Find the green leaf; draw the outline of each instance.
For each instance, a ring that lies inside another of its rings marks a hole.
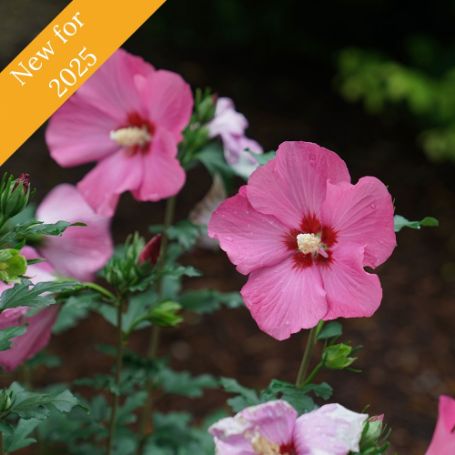
[[[189,372],[185,371],[178,372],[174,371],[167,367],[163,367],[155,376],[157,384],[167,393],[194,398],[202,396],[205,389],[218,387],[219,383],[215,378],[207,374],[196,376],[192,376]]]
[[[221,378],[220,383],[223,389],[228,393],[237,395],[237,396],[228,400],[228,404],[230,405],[234,412],[238,412],[247,407],[255,405],[260,404],[261,400],[260,400],[256,391],[245,387],[240,385],[235,379],[227,378]]]
[[[0,330],[0,351],[4,351],[10,349],[12,340],[17,337],[22,335],[26,332],[27,328],[25,325],[23,326],[10,327],[5,329]]]
[[[418,230],[424,227],[439,227],[439,222],[436,218],[432,217],[426,217],[419,221],[411,221],[400,215],[394,215],[394,226],[395,232],[398,232],[405,227]]]
[[[26,447],[36,442],[36,439],[30,436],[40,423],[39,419],[20,419],[16,426],[11,434],[6,435],[4,445],[5,452],[12,452]]]
[[[342,335],[343,330],[342,325],[340,322],[336,321],[332,321],[325,325],[318,334],[317,337],[318,340],[324,340],[332,338],[336,338]]]
[[[204,289],[200,290],[194,290],[186,292],[178,299],[183,308],[201,314],[214,312],[223,306],[230,308],[237,308],[243,305],[243,300],[238,292],[226,293],[222,293],[209,289]]]
[[[269,386],[261,393],[260,397],[262,402],[265,402],[273,400],[280,399],[287,401],[292,406],[296,409],[299,414],[313,410],[317,407],[312,398],[308,394],[309,389],[302,389],[297,387],[293,384],[278,380],[272,380]]]
[[[302,388],[303,391],[307,393],[313,392],[314,394],[323,399],[326,400],[330,399],[333,393],[333,389],[329,384],[325,383],[322,383],[318,384],[309,384]]]
[[[276,152],[274,151],[271,151],[260,154],[252,153],[252,156],[257,160],[260,165],[263,165],[275,158],[276,154]]]
[[[69,297],[61,307],[57,320],[52,330],[55,335],[70,329],[77,325],[79,321],[87,317],[97,300],[97,296],[92,293],[81,293],[81,294]]]
[[[179,222],[174,225],[169,227],[165,234],[167,235],[170,240],[176,240],[186,251],[193,247],[196,243],[201,234],[201,227],[196,225],[192,223],[188,220],[184,220]]]

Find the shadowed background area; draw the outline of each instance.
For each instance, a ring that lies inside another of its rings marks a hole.
[[[391,0],[336,0],[326,3],[262,0],[196,0],[187,3],[171,0],[124,45],[127,49],[144,57],[157,67],[178,71],[194,88],[210,86],[217,93],[234,99],[238,109],[251,121],[248,133],[269,151],[285,140],[311,140],[338,152],[347,162],[355,181],[362,175],[376,175],[390,187],[398,213],[415,220],[431,214],[440,220],[440,229],[402,232],[398,237],[399,247],[389,261],[379,270],[384,288],[384,300],[377,314],[371,319],[345,321],[345,338],[364,346],[357,365],[364,373],[336,373],[322,377],[335,387],[334,400],[359,411],[369,404],[371,414],[383,414],[393,429],[392,440],[395,451],[408,455],[423,455],[433,430],[437,411],[437,398],[441,393],[455,395],[455,301],[455,233],[453,205],[455,186],[455,147],[450,140],[455,112],[455,95],[439,81],[450,80],[455,61],[453,29],[455,1],[424,2],[395,2]],[[182,329],[165,331],[161,352],[170,356],[177,368],[234,377],[247,386],[263,387],[274,377],[293,382],[295,378],[305,337],[301,334],[281,343],[262,334],[244,308],[189,319]],[[54,338],[49,349],[65,358],[63,368],[40,372],[39,382],[64,381],[107,367],[106,359],[94,351],[92,345],[112,339],[112,333],[106,323],[94,315],[78,328]],[[0,67],[4,67],[41,28],[68,2],[57,0],[1,0]],[[2,168],[15,173],[30,172],[38,201],[57,183],[78,181],[91,166],[61,170],[50,158],[40,129]],[[197,250],[186,259],[204,272],[204,277],[190,280],[188,286],[238,291],[244,280],[222,254]],[[112,225],[117,242],[136,229],[146,235],[148,225],[162,221],[164,204],[140,204],[125,194]],[[201,168],[190,173],[187,184],[178,202],[178,218],[184,218],[210,187],[210,178]],[[190,408],[199,416],[223,404],[225,396],[211,391],[204,399],[190,402],[177,398],[158,404],[161,410]],[[146,351],[145,338],[140,334],[132,341],[136,349]],[[427,130],[436,131],[436,145],[425,140]]]

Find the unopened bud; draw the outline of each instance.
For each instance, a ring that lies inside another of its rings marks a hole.
[[[7,283],[9,283],[16,280],[20,277],[25,274],[27,267],[27,261],[25,257],[21,255],[19,251],[15,249],[2,249],[0,252],[0,281]]]
[[[139,263],[149,263],[152,265],[156,264],[160,255],[162,235],[156,235],[147,243],[140,254],[139,259]]]
[[[21,173],[17,179],[15,181],[14,189],[15,189],[21,184],[24,191],[25,192],[27,192],[30,186],[30,174],[28,173]]]

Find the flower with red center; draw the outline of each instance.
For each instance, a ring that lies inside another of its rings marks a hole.
[[[362,177],[355,186],[351,182],[345,163],[336,154],[315,144],[303,142],[285,142],[279,147],[276,158],[254,172],[247,185],[242,187],[238,194],[222,203],[212,216],[209,225],[209,235],[219,240],[221,247],[242,274],[249,275],[248,281],[241,291],[244,301],[261,329],[277,339],[284,339],[304,328],[314,327],[320,320],[329,320],[341,317],[370,317],[380,305],[382,293],[379,277],[365,271],[364,267],[374,268],[383,263],[391,254],[396,245],[396,237],[394,231],[392,198],[384,184],[374,177]]]
[[[425,455],[451,455],[455,454],[455,400],[447,396],[441,396],[439,400],[439,414],[436,427],[430,446]]]
[[[63,167],[69,167],[93,161],[98,163],[78,185],[80,192],[97,213],[108,216],[114,213],[119,197],[123,192],[130,191],[136,199],[143,201],[156,201],[175,195],[184,184],[185,174],[177,158],[177,145],[182,139],[182,131],[189,121],[192,112],[193,100],[190,88],[179,75],[168,71],[156,70],[149,64],[123,50],[119,50],[103,65],[51,119],[46,136],[52,157]]]
[[[214,436],[217,455],[346,455],[351,452],[358,452],[359,444],[367,415],[353,412],[338,404],[328,404],[316,410],[298,417],[296,410],[286,402],[281,400],[277,400],[246,408],[233,417],[223,419],[211,426],[209,432]]]

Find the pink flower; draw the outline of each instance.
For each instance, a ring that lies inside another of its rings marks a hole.
[[[455,454],[455,400],[447,396],[441,396],[439,400],[439,414],[436,427],[430,446],[425,455],[451,455]]]
[[[248,122],[246,118],[235,110],[234,104],[231,99],[222,97],[217,100],[215,115],[214,119],[208,124],[209,133],[210,137],[221,137],[223,143],[225,158],[229,165],[242,177],[247,178],[259,165],[257,161],[248,150],[254,153],[259,154],[263,152],[262,148],[257,142],[246,137],[245,132],[248,126]]]
[[[285,401],[278,400],[251,407],[245,409],[232,418],[224,418],[209,428],[209,432],[215,437],[216,455],[346,455],[352,451],[357,453],[367,415],[355,413],[338,404],[328,404],[316,410],[298,417],[296,411]]]
[[[110,216],[114,213],[119,197],[123,192],[130,191],[136,199],[143,201],[155,201],[175,195],[184,184],[185,174],[177,159],[177,145],[182,138],[182,131],[189,121],[191,115],[193,102],[191,90],[181,77],[174,73],[162,70],[157,71],[149,64],[123,50],[118,50],[101,68],[53,117],[47,131],[47,140],[52,156],[61,166],[69,167],[93,161],[98,163],[77,186],[85,198],[98,214]]]
[[[59,237],[46,237],[42,245],[38,247],[39,254],[53,266],[59,275],[75,278],[82,281],[89,281],[94,279],[95,272],[101,269],[113,254],[113,245],[110,233],[110,218],[97,215],[82,197],[74,186],[67,184],[63,184],[54,188],[41,203],[37,210],[37,218],[47,223],[53,223],[63,220],[73,223],[82,222],[87,225],[82,227],[71,226]]]
[[[221,247],[242,274],[249,274],[248,282],[241,291],[244,301],[261,329],[277,339],[284,339],[304,328],[314,327],[320,320],[329,320],[341,317],[370,317],[380,305],[382,290],[378,276],[365,272],[364,267],[374,268],[383,263],[391,254],[396,245],[393,223],[393,203],[387,188],[374,177],[363,177],[356,185],[350,184],[350,177],[345,164],[336,154],[315,144],[303,142],[285,142],[279,148],[276,158],[257,170],[237,195],[226,200],[215,212],[209,224],[209,236],[219,239]]]
[[[58,315],[58,307],[54,305],[40,311],[32,317],[25,316],[30,309],[29,307],[19,307],[7,309],[0,313],[0,330],[21,325],[27,324],[26,332],[22,335],[13,339],[11,344],[11,348],[5,351],[0,351],[0,366],[7,371],[12,371],[47,346],[51,335],[51,331]],[[33,283],[55,280],[55,271],[48,263],[39,263],[31,265],[27,268],[27,275]],[[33,259],[39,257],[35,250],[29,247],[22,249],[22,253],[29,259]],[[0,283],[0,293],[13,286]]]

